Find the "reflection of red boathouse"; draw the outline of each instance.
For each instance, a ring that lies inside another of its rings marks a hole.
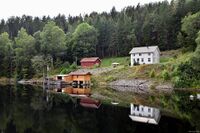
[[[62,88],[62,92],[69,94],[80,95],[85,95],[89,96],[91,94],[91,90],[89,86],[77,86],[75,87],[69,86],[65,88]]]
[[[80,101],[80,105],[87,108],[94,108],[98,109],[100,107],[101,103],[99,100],[95,100],[88,97],[86,98],[81,98]]]

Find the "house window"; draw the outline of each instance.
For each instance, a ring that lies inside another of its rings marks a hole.
[[[135,56],[135,54],[132,55]]]
[[[151,54],[152,53],[148,53],[149,57]]]
[[[137,62],[139,62],[139,58],[137,58]]]
[[[143,106],[142,109],[141,107],[142,111],[144,111]]]
[[[148,112],[152,111],[150,110],[152,109],[148,108]]]
[[[143,54],[139,53],[139,57],[140,56]]]
[[[144,60],[145,59],[141,58],[141,62],[144,62]]]
[[[148,62],[151,62],[151,58],[148,58]]]

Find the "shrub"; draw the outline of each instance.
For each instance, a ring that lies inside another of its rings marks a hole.
[[[149,74],[149,76],[150,78],[154,78],[155,76],[155,70],[153,68]]]
[[[70,69],[74,69],[73,70],[77,69],[77,65],[74,63],[70,65]]]
[[[200,79],[200,71],[197,70],[193,68],[191,63],[190,62],[187,62],[180,64],[175,71],[175,78],[173,79],[174,85],[174,86],[178,88],[183,87],[194,87],[198,86],[198,82]]]
[[[150,85],[150,90],[155,90],[156,88],[157,87],[153,84]]]
[[[105,81],[108,82],[115,81],[116,79],[116,78],[110,75],[107,77],[106,77]]]
[[[165,80],[169,80],[170,78],[169,72],[166,70],[165,69],[162,73],[162,78]]]
[[[65,68],[64,69],[63,67],[60,73],[63,74],[67,74],[77,69],[76,63],[75,65],[74,63],[72,64],[71,65],[67,67],[68,64],[67,63]]]
[[[67,68],[63,68],[60,73],[61,74],[66,74],[71,72],[71,70]]]
[[[70,64],[69,62],[65,62],[62,64],[62,68],[67,68],[71,65]]]

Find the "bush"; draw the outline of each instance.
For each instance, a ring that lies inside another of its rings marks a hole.
[[[106,77],[105,81],[108,82],[115,81],[116,79],[116,78],[110,75],[111,76]]]
[[[155,90],[156,88],[157,87],[153,84],[151,84],[149,88],[151,89],[149,90]]]
[[[62,64],[62,68],[66,68],[70,67],[70,63],[69,62],[65,62]]]
[[[60,73],[61,74],[67,74],[77,69],[76,63],[75,65],[74,63],[69,66],[66,62],[66,67],[64,69],[63,67]],[[68,66],[68,67],[67,68],[67,66]]]
[[[67,74],[71,72],[70,69],[66,68],[63,68],[60,73],[61,74]]]
[[[174,73],[175,77],[173,79],[174,86],[178,88],[185,87],[194,87],[198,86],[199,83],[198,82],[200,79],[200,71],[197,70],[193,68],[191,63],[190,62],[186,62],[181,64],[177,67],[177,68]]]
[[[70,69],[74,69],[73,70],[77,69],[77,65],[74,63],[70,65]]]
[[[149,74],[149,76],[150,78],[154,78],[155,76],[155,70],[153,68]]]
[[[162,78],[165,80],[169,80],[170,78],[169,72],[166,70],[165,69],[162,73]]]

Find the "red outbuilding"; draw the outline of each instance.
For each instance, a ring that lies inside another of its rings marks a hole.
[[[85,68],[90,68],[96,66],[100,66],[101,62],[102,61],[98,58],[100,57],[92,57],[88,58],[83,58],[80,62],[82,67]]]

